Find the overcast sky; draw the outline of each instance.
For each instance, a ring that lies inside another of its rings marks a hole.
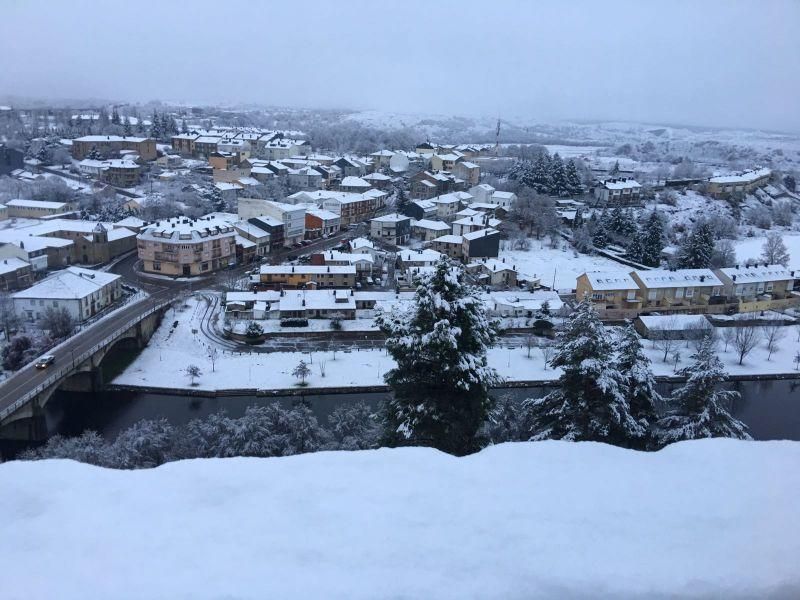
[[[63,98],[90,97],[140,101],[157,99],[196,102],[256,102],[265,104],[471,115],[523,116],[542,121],[562,119],[607,119],[764,128],[800,131],[800,0],[584,1],[551,2],[500,0],[416,1],[370,0],[247,2],[235,0],[88,1],[70,0],[3,0],[0,22],[0,94]]]

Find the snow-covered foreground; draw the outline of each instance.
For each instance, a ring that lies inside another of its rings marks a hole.
[[[503,444],[460,459],[425,448],[321,453],[269,459],[242,458],[183,461],[143,471],[111,471],[67,461],[11,462],[0,466],[0,554],[3,558],[0,598],[11,599],[308,598],[659,598],[669,596],[715,598],[800,597],[800,512],[796,509],[800,489],[800,443],[708,440],[675,444],[657,453],[638,453],[600,444],[555,442]]]
[[[233,354],[220,350],[213,369],[208,353],[209,340],[200,332],[200,319],[203,314],[203,303],[193,298],[188,300],[189,308],[174,314],[170,310],[148,346],[113,383],[124,385],[169,388],[190,388],[191,381],[182,371],[190,364],[198,366],[203,373],[195,382],[194,389],[204,390],[254,388],[263,389],[288,389],[299,383],[291,373],[302,359],[308,364],[312,372],[306,381],[312,388],[384,385],[383,375],[396,364],[383,349],[366,349],[347,352],[289,352]],[[738,366],[738,357],[731,345],[725,353],[723,343],[719,345],[718,354],[728,372],[736,375],[799,374],[794,358],[800,347],[797,328],[786,326],[784,336],[770,360],[764,340]],[[528,358],[528,348],[519,345],[523,341],[518,338],[513,341],[501,339],[499,346],[488,350],[489,364],[508,381],[547,381],[559,378],[560,370],[545,366],[544,353],[541,348],[532,348]],[[680,352],[679,369],[689,364],[694,347],[678,341],[670,350],[667,363],[663,361],[663,351],[644,339],[643,346],[652,363],[655,375],[674,375],[675,368],[673,351]],[[180,321],[177,328],[170,327],[174,320]]]

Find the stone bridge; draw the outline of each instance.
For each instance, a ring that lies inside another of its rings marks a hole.
[[[0,440],[39,441],[46,439],[48,434],[43,409],[56,390],[91,392],[100,390],[105,383],[103,365],[104,360],[114,349],[123,348],[140,350],[145,346],[155,331],[169,302],[147,301],[120,310],[121,315],[97,323],[50,351],[57,359],[47,370],[38,370],[32,365],[27,366],[0,386]]]

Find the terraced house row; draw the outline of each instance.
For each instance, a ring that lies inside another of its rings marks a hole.
[[[721,269],[645,270],[602,272],[588,272],[577,277],[576,296],[579,301],[589,297],[601,315],[606,318],[631,318],[640,314],[665,313],[715,314],[737,312],[748,312],[780,308],[800,304],[800,271],[791,270],[779,265],[747,265]]]

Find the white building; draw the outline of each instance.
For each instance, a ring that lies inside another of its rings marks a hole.
[[[14,310],[24,319],[32,322],[41,319],[48,307],[57,308],[66,308],[76,321],[82,322],[114,303],[121,295],[120,276],[111,273],[91,270],[73,266],[54,273],[28,289],[13,294]]]
[[[305,231],[305,218],[306,210],[305,206],[284,203],[253,198],[241,198],[238,203],[238,214],[241,219],[245,220],[262,216],[269,216],[284,222],[284,246],[290,247],[304,239]]]

